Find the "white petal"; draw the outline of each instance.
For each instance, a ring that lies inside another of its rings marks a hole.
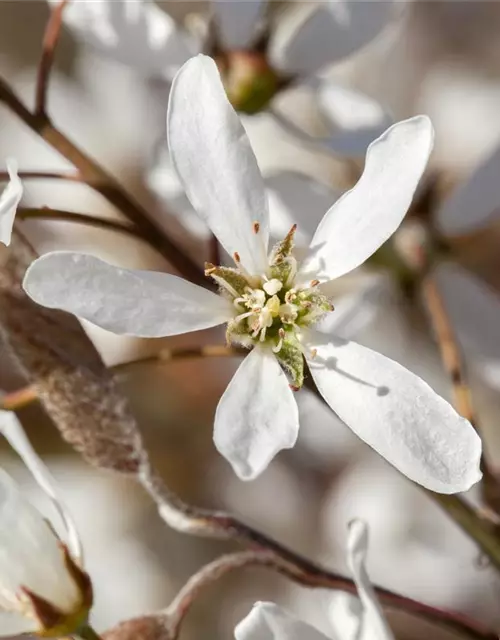
[[[50,308],[62,309],[116,334],[143,337],[160,337],[180,334],[216,326],[225,322],[235,315],[229,301],[179,277],[164,273],[119,268],[91,255],[62,251],[47,254],[34,261],[26,273],[23,285],[26,292],[35,302]]]
[[[436,219],[443,234],[451,236],[463,234],[480,228],[486,225],[492,216],[500,214],[500,148],[497,148],[475,171],[466,181],[456,188],[446,200],[438,212]]]
[[[347,550],[348,564],[356,585],[363,608],[362,637],[369,637],[375,640],[393,640],[393,635],[389,626],[386,621],[381,607],[369,578],[365,565],[368,546],[368,529],[366,523],[360,520],[353,520],[349,526],[349,530]]]
[[[290,230],[293,224],[298,224],[295,240],[298,246],[308,245],[319,222],[322,218],[326,209],[337,199],[338,195],[331,189],[301,174],[290,171],[285,171],[268,177],[265,181],[268,192],[271,227],[271,232],[274,238],[281,240]]]
[[[212,59],[201,55],[187,62],[175,77],[171,91],[167,120],[168,136],[172,160],[191,203],[219,240],[221,244],[231,256],[237,251],[244,267],[253,274],[261,273],[267,268],[267,250],[269,231],[269,218],[266,195],[263,181],[247,136],[238,117],[227,99],[216,65]],[[253,228],[256,221],[261,228],[256,234]]]
[[[273,603],[267,602],[257,602],[247,616],[238,625],[235,630],[235,640],[328,640],[328,638],[313,627],[299,620],[280,607]]]
[[[81,598],[75,582],[67,568],[63,553],[58,540],[50,526],[38,511],[24,498],[16,484],[4,471],[0,469],[0,609],[15,605],[20,586],[24,586],[66,612],[75,611]]]
[[[19,635],[37,631],[38,630],[38,626],[34,620],[20,614],[8,612],[0,611],[0,637],[13,637]]]
[[[341,338],[350,339],[370,325],[385,307],[391,283],[385,277],[378,274],[371,274],[365,276],[352,293],[343,294],[338,301],[334,298],[335,309],[333,313],[327,313],[315,327],[325,333],[333,332]],[[329,283],[321,287],[322,292],[329,297],[332,297],[330,290],[334,287]],[[331,284],[337,284],[337,280]]]
[[[211,236],[210,230],[193,208],[186,195],[171,161],[170,154],[166,141],[162,141],[156,151],[152,165],[146,175],[147,184],[159,200],[165,203],[169,215],[175,216],[188,232],[201,240],[208,240]]]
[[[293,447],[298,436],[298,409],[286,377],[272,352],[264,347],[255,347],[240,365],[222,397],[216,411],[214,431],[214,441],[217,449],[230,463],[241,480],[251,480],[258,476],[280,450]]]
[[[82,557],[82,546],[75,523],[69,511],[58,496],[54,480],[47,467],[36,453],[28,439],[19,421],[14,413],[9,411],[0,411],[0,431],[12,447],[22,459],[38,484],[50,499],[60,516],[65,528],[67,546],[73,558],[79,561]]]
[[[274,65],[287,72],[306,74],[314,72],[324,65],[336,62],[358,50],[373,40],[390,21],[394,4],[386,1],[374,2],[353,2],[349,0],[325,0],[313,11],[301,7],[290,16],[286,16],[277,29],[271,43],[270,55]]]
[[[17,208],[23,196],[23,187],[17,173],[17,163],[13,160],[7,160],[6,164],[9,176],[9,182],[7,186],[3,191],[0,197],[0,242],[8,246],[10,244],[13,226]]]
[[[483,376],[491,383],[498,386],[500,382],[500,297],[496,291],[457,265],[444,262],[436,267],[434,273],[436,279],[447,310],[450,315],[453,326],[468,358],[477,363]]]
[[[331,134],[325,141],[328,146],[334,153],[347,157],[356,157],[364,155],[370,143],[383,134],[388,127],[393,124],[393,118],[378,102],[367,96],[348,88],[329,81],[321,82],[318,92],[318,99],[320,108],[332,130]]]
[[[401,223],[411,203],[412,198],[425,167],[433,145],[433,130],[430,120],[425,116],[419,116],[397,123],[387,130],[385,134],[372,143],[368,148],[364,172],[355,187],[340,198],[325,215],[320,223],[311,243],[309,258],[303,266],[299,277],[305,282],[316,277],[323,282],[336,278],[350,271],[364,262],[391,236]]]
[[[469,422],[458,415],[449,403],[435,393],[422,379],[392,360],[361,345],[317,332],[311,332],[307,346],[317,350],[316,358],[308,360],[312,376],[322,396],[339,417],[362,439],[410,479],[431,490],[442,493],[454,493],[467,490],[482,478],[479,468],[481,441]]]
[[[212,11],[214,12],[219,34],[223,47],[230,49],[245,49],[250,45],[256,34],[256,30],[263,11],[267,3],[266,0],[211,0]]]
[[[179,66],[199,50],[199,46],[177,27],[173,19],[153,2],[146,0],[93,0],[72,2],[65,8],[63,19],[75,32],[78,36],[99,50],[122,63],[135,68],[147,75],[159,75],[172,78]],[[53,7],[59,4],[59,0],[48,0]]]

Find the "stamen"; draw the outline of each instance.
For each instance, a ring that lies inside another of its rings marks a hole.
[[[279,331],[279,340],[277,344],[271,350],[275,353],[279,353],[283,345],[283,341],[285,336],[285,332],[284,329],[280,328]]]
[[[313,359],[316,358],[318,351],[316,348],[312,348],[310,351],[312,360]]]
[[[244,313],[237,316],[233,319],[237,322],[239,322],[244,319],[253,315],[254,315],[254,313],[253,311],[249,311],[249,312]]]
[[[320,281],[316,279],[315,279],[310,282],[310,286],[313,288],[319,285],[320,283]]]
[[[205,268],[204,272],[205,276],[209,276],[216,270],[216,266],[214,264],[207,262],[205,264]]]
[[[277,279],[271,279],[263,284],[263,288],[266,293],[271,296],[273,296],[279,292],[282,289],[283,285],[281,281]]]
[[[260,223],[256,221],[253,224],[253,230],[255,234],[258,234],[260,229]]]
[[[234,252],[233,257],[235,263],[239,266],[241,260],[240,256],[238,252]]]

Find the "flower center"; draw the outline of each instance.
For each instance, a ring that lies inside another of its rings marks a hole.
[[[333,310],[333,306],[327,297],[320,290],[319,281],[315,280],[306,285],[298,286],[295,282],[297,271],[297,262],[293,255],[295,225],[283,240],[274,247],[269,258],[267,273],[257,276],[248,274],[240,265],[238,254],[235,255],[236,268],[223,267],[207,264],[205,273],[210,276],[219,284],[221,294],[231,300],[235,309],[235,316],[227,325],[227,337],[228,343],[249,348],[258,344],[267,344],[292,376],[295,388],[301,386],[303,377],[301,334],[302,329],[315,323],[326,313]],[[258,224],[254,229],[255,234],[259,232]]]

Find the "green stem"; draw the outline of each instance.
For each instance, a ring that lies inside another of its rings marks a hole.
[[[101,640],[101,636],[95,631],[91,625],[87,624],[79,629],[76,635],[83,640]]]

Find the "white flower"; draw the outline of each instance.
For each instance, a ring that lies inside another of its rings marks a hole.
[[[6,164],[9,176],[9,182],[0,196],[0,242],[7,246],[10,244],[12,232],[16,211],[23,194],[23,189],[22,184],[17,174],[17,163],[13,160],[7,160]]]
[[[353,2],[349,0],[333,1],[289,7],[272,23],[266,13],[266,0],[213,0],[209,3],[214,34],[189,32],[180,26],[153,2],[146,0],[94,0],[90,2],[73,2],[64,10],[64,20],[85,41],[118,61],[136,68],[143,74],[171,80],[176,70],[194,54],[203,51],[216,55],[223,70],[227,92],[243,111],[260,110],[285,82],[305,82],[312,87],[317,96],[319,106],[333,133],[327,140],[318,140],[320,145],[325,144],[336,153],[351,156],[363,155],[368,144],[385,130],[392,117],[372,100],[327,79],[315,77],[316,73],[329,64],[336,63],[353,54],[376,38],[394,17],[394,4],[390,2]],[[267,31],[269,40],[264,54],[257,45]],[[294,127],[281,112],[276,112],[280,122],[289,128]],[[245,101],[250,86],[251,101]],[[304,133],[296,130],[302,138],[307,137]],[[59,0],[49,0],[55,6]],[[254,87],[252,78],[259,81]],[[214,49],[214,35],[218,44]],[[267,87],[263,92],[263,78]]]
[[[368,532],[366,524],[358,519],[350,522],[348,541],[348,563],[358,591],[359,600],[347,594],[338,594],[346,597],[334,599],[330,614],[336,630],[336,636],[341,640],[393,640],[393,635],[384,617],[382,610],[368,576],[365,565],[368,543]],[[239,623],[235,630],[235,640],[328,640],[328,637],[313,627],[299,620],[283,609],[272,603],[258,602],[244,620]]]
[[[361,265],[401,224],[432,148],[433,129],[425,115],[396,124],[369,147],[364,173],[356,186],[328,210],[314,235],[305,261],[299,265],[293,254],[293,230],[268,254],[269,220],[265,190],[252,150],[239,120],[226,97],[214,61],[200,55],[184,65],[174,81],[169,104],[168,131],[173,161],[192,204],[236,263],[236,269],[209,265],[206,272],[220,284],[221,296],[169,274],[121,269],[88,255],[65,252],[48,253],[31,264],[24,281],[25,291],[36,301],[48,307],[63,309],[115,333],[151,337],[175,335],[227,323],[228,342],[253,348],[239,368],[220,401],[215,418],[214,443],[242,479],[252,479],[264,470],[278,450],[294,446],[298,430],[298,410],[282,365],[290,376],[293,387],[300,387],[303,380],[303,355],[322,397],[345,423],[360,437],[407,476],[432,490],[448,493],[466,490],[481,478],[478,466],[482,443],[470,424],[418,377],[395,362],[357,344],[314,330],[313,325],[333,308],[328,296],[331,281]]]
[[[0,411],[0,431],[22,458],[38,483],[53,503],[63,522],[66,540],[64,545],[57,535],[54,528],[23,495],[14,481],[4,471],[0,469],[0,611],[1,637],[22,633],[40,634],[45,637],[59,637],[76,631],[86,620],[92,601],[92,589],[90,580],[81,568],[81,547],[73,522],[57,497],[53,485],[53,481],[46,467],[33,450],[14,414],[10,412]]]

